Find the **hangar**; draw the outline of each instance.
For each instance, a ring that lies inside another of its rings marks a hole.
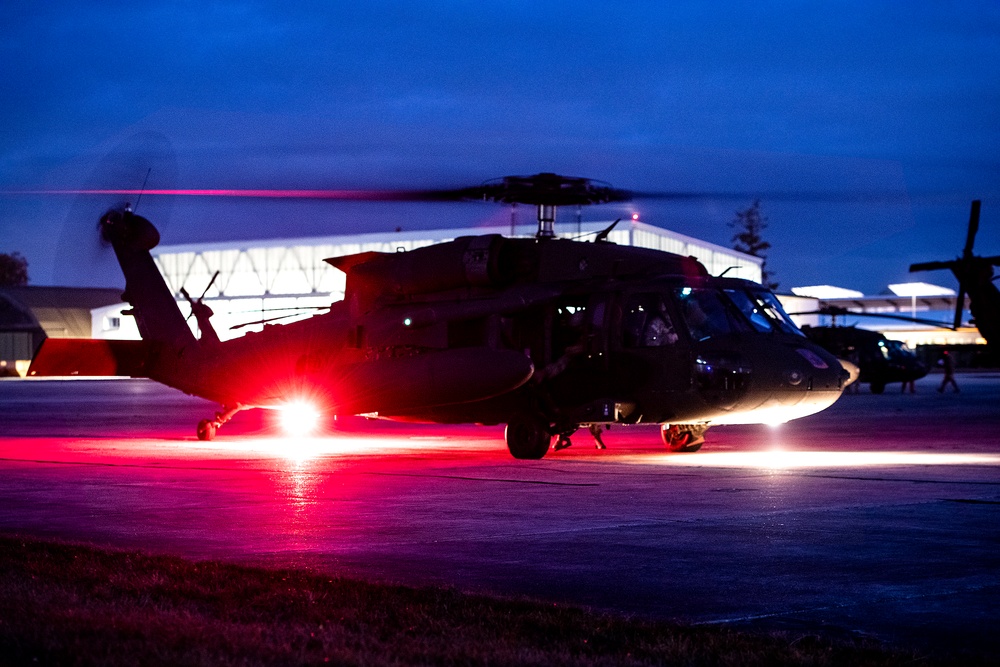
[[[121,290],[114,288],[72,288],[37,286],[20,286],[16,287],[0,287],[0,375],[24,375],[36,349],[46,337],[73,338],[89,338],[93,336],[92,315],[93,310],[121,310]]]

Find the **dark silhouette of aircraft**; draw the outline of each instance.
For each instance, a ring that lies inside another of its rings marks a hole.
[[[911,382],[926,376],[929,370],[918,358],[916,354],[901,342],[888,339],[881,333],[851,326],[805,326],[801,329],[811,340],[838,357],[850,361],[859,367],[858,382],[870,384],[871,393],[882,394],[887,384]]]
[[[539,459],[551,448],[564,448],[580,425],[594,429],[613,424],[659,423],[663,442],[675,451],[697,451],[712,424],[780,422],[818,412],[836,402],[850,377],[837,358],[801,334],[769,290],[746,280],[711,276],[695,258],[606,242],[612,224],[594,243],[559,239],[552,233],[556,206],[621,201],[631,194],[591,180],[545,173],[524,177],[509,177],[467,190],[408,192],[411,199],[480,198],[537,205],[539,226],[536,238],[506,238],[499,235],[473,236],[401,253],[368,252],[326,260],[347,275],[345,298],[308,319],[285,324],[268,323],[260,332],[221,342],[212,327],[210,309],[187,295],[202,335],[196,339],[149,253],[160,237],[152,223],[127,208],[110,209],[100,220],[100,235],[112,246],[126,279],[125,297],[137,322],[142,341],[47,339],[36,356],[28,375],[126,375],[148,378],[221,404],[218,414],[199,423],[197,437],[209,440],[238,410],[254,407],[275,408],[307,400],[330,414],[363,414],[391,419],[446,423],[506,424],[506,444],[515,459]]]
[[[959,288],[953,325],[956,330],[960,325],[966,295],[968,295],[973,323],[992,349],[1000,345],[1000,292],[995,283],[993,267],[1000,265],[1000,256],[981,257],[973,254],[973,247],[979,227],[981,200],[973,200],[971,207],[966,242],[961,256],[953,260],[918,263],[910,266],[909,270],[913,272],[946,269],[950,270],[959,282]]]

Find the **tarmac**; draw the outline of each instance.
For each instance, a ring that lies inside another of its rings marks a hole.
[[[959,374],[960,394],[936,392],[940,375],[918,381],[915,396],[890,386],[884,395],[850,394],[825,412],[780,426],[714,427],[699,454],[666,453],[654,427],[614,428],[603,437],[609,449],[597,450],[585,429],[573,437],[574,446],[536,461],[515,461],[505,450],[501,427],[404,425],[350,418],[328,423],[322,436],[294,439],[279,435],[269,411],[242,412],[210,443],[196,441],[193,427],[217,406],[143,380],[0,380],[0,531],[205,559],[308,568],[368,579],[534,598],[637,615],[807,635],[870,637],[920,649],[1000,653],[1000,373]]]

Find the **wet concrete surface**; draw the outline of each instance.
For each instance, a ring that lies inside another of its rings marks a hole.
[[[831,410],[779,427],[721,427],[710,430],[708,445],[698,454],[666,454],[651,427],[616,428],[604,436],[610,449],[598,452],[585,432],[576,434],[573,447],[535,462],[514,461],[504,449],[501,427],[399,425],[353,418],[337,420],[322,437],[295,439],[280,436],[266,411],[241,412],[210,444],[195,440],[193,425],[216,407],[146,381],[0,381],[0,530],[185,556],[260,564],[305,566],[331,572],[410,584],[446,584],[464,590],[520,595],[692,622],[875,638],[925,648],[1000,653],[996,627],[1000,611],[1000,374],[959,375],[962,394],[938,394],[934,375],[917,383],[917,394],[845,395]]]

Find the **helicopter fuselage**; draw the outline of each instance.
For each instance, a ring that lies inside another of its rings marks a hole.
[[[470,237],[406,253],[354,256],[330,260],[347,271],[347,295],[329,313],[287,325],[271,325],[238,339],[197,349],[196,373],[174,373],[170,364],[153,378],[227,405],[270,406],[305,397],[331,412],[420,421],[506,423],[514,413],[537,413],[557,432],[585,424],[630,423],[754,423],[786,420],[825,409],[841,395],[846,375],[835,358],[805,338],[780,311],[776,299],[759,285],[743,280],[711,277],[695,259],[646,249],[552,239],[540,240]]]

